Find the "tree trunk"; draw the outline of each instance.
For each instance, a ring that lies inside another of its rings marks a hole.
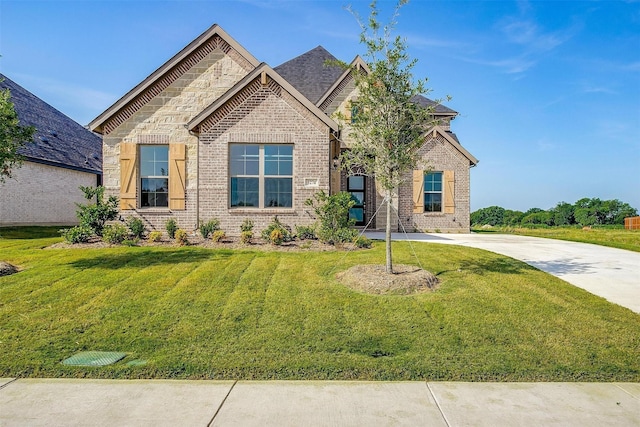
[[[387,203],[386,212],[386,231],[385,235],[386,247],[386,273],[393,273],[392,264],[392,259],[391,236],[391,215],[392,211],[391,206],[391,191],[387,189],[386,194],[386,199]]]

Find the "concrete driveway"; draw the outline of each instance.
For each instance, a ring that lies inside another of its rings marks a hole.
[[[392,238],[396,240],[407,240],[433,243],[462,245],[491,251],[520,260],[612,302],[640,313],[640,253],[590,244],[514,235],[481,233],[455,234],[393,233]],[[384,239],[384,232],[366,232],[367,237],[374,239]]]

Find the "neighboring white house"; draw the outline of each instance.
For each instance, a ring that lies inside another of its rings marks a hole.
[[[79,186],[94,186],[101,184],[102,170],[102,144],[100,136],[96,135],[26,90],[5,76],[0,74],[0,89],[10,89],[11,97],[21,125],[30,125],[36,128],[34,142],[21,149],[20,153],[26,157],[21,169],[14,169],[11,177],[0,184],[0,226],[23,225],[69,225],[78,223],[75,213],[77,204],[86,202]]]

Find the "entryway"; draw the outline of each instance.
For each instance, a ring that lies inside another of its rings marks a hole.
[[[350,193],[351,197],[355,204],[349,211],[349,217],[356,220],[355,225],[358,226],[364,226],[366,223],[366,177],[362,175],[356,175],[347,177],[347,191]]]

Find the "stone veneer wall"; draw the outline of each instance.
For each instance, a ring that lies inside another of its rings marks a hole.
[[[277,215],[279,220],[294,229],[295,225],[308,225],[314,221],[311,208],[303,203],[320,190],[329,191],[329,127],[292,96],[273,81],[264,87],[258,78],[249,84],[229,102],[234,108],[221,108],[202,124],[200,136],[200,218],[205,221],[213,217],[220,219],[222,229],[230,235],[240,234],[240,225],[246,217],[252,219],[255,225],[254,232],[261,232]],[[231,143],[282,144],[292,144],[294,158],[293,181],[293,208],[230,208],[229,147]],[[318,185],[314,187],[305,187],[305,179],[317,180]]]
[[[26,161],[22,167],[14,170],[13,177],[0,184],[0,225],[4,226],[17,225],[74,225],[78,223],[76,215],[76,203],[87,203],[79,187],[84,186],[96,187],[97,183],[97,174],[83,172]]]
[[[103,137],[103,182],[107,195],[119,196],[120,184],[119,143],[124,142],[143,144],[170,144],[181,143],[187,146],[186,163],[186,211],[171,211],[166,208],[148,208],[122,211],[123,216],[135,215],[143,219],[148,229],[164,230],[164,224],[170,218],[175,218],[181,228],[192,230],[197,228],[196,198],[197,192],[197,152],[198,138],[188,132],[184,125],[228,90],[248,73],[247,65],[235,60],[219,48],[208,54],[154,97],[122,123]],[[138,200],[140,192],[138,183]]]

